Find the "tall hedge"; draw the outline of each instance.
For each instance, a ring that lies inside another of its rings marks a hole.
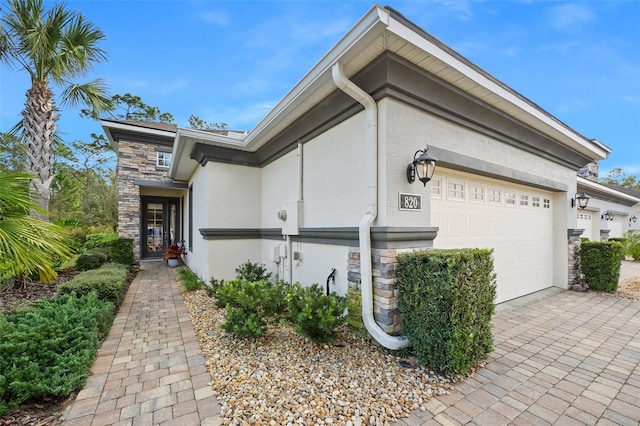
[[[486,359],[493,349],[493,343],[490,320],[495,308],[496,282],[492,250],[482,249],[461,249],[459,250],[433,250],[406,254],[398,256],[398,267],[400,306],[403,324],[403,332],[410,340],[413,350],[417,353],[419,362],[433,368],[439,369],[446,373],[467,373],[476,362]]]
[[[133,243],[133,239],[129,238],[119,238],[111,245],[111,254],[110,252],[111,261],[115,263],[119,263],[130,266],[133,264],[134,260]]]
[[[619,278],[621,262],[624,255],[623,245],[619,242],[615,241],[601,242],[590,241],[581,243],[581,268],[585,281],[591,289],[610,292],[617,290]]]

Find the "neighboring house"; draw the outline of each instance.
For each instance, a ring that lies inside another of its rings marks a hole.
[[[103,128],[117,151],[120,198],[119,233],[134,239],[138,257],[147,258],[162,250],[150,239],[160,227],[163,246],[184,240],[189,252],[184,261],[202,278],[232,278],[236,267],[247,260],[264,263],[277,277],[294,282],[324,284],[334,268],[336,273],[330,289],[350,296],[354,311],[362,298],[363,321],[371,334],[387,348],[398,344],[384,333],[398,333],[400,326],[395,274],[395,256],[402,251],[427,248],[485,247],[494,249],[498,303],[553,286],[567,288],[576,278],[576,249],[581,231],[577,229],[577,208],[572,205],[580,184],[575,173],[586,164],[606,158],[610,150],[598,141],[583,136],[395,12],[393,9],[373,7],[250,132],[223,134],[144,123],[102,120]],[[407,166],[426,145],[438,161],[433,179],[425,186],[407,181]]]
[[[585,192],[591,197],[588,207],[577,212],[577,228],[585,229],[581,236],[595,241],[605,241],[610,238],[620,238],[628,229],[640,229],[640,191],[598,183],[598,165],[592,163],[582,169],[578,173],[578,192]]]

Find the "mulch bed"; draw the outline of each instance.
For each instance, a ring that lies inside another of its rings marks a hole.
[[[45,426],[56,426],[62,424],[61,417],[68,405],[76,399],[77,391],[63,399],[45,397],[41,400],[27,402],[11,410],[0,418],[0,426]],[[59,272],[57,281],[47,284],[39,282],[30,282],[25,287],[8,285],[0,288],[0,314],[11,313],[22,307],[26,307],[31,302],[44,299],[51,299],[56,296],[57,285],[75,277],[80,272],[74,269],[69,269]],[[127,282],[127,288],[136,276],[139,269],[134,265],[129,275]]]

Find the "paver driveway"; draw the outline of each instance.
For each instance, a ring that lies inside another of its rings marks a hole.
[[[414,413],[410,418],[399,421],[399,425],[447,425],[470,424],[497,426],[510,424],[555,425],[638,425],[640,421],[640,301],[614,298],[593,293],[578,293],[556,289],[550,289],[517,301],[517,306],[510,304],[501,305],[493,320],[495,350],[489,363],[448,395],[438,397],[429,402],[427,411]]]

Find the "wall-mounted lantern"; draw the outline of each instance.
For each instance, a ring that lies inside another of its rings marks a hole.
[[[426,184],[433,176],[437,159],[428,153],[428,147],[423,150],[416,151],[413,161],[407,166],[407,178],[409,183],[413,183],[416,179],[416,176],[426,187]]]
[[[571,199],[571,207],[576,207],[576,203],[580,209],[584,209],[587,207],[589,200],[591,197],[586,194],[587,193],[581,192],[583,193],[576,193],[574,198]]]
[[[630,225],[632,221],[634,224],[637,220],[637,217],[635,216],[631,217],[629,220]]]
[[[613,216],[609,211],[605,211],[605,212],[601,217],[602,220],[611,221],[615,218]]]

